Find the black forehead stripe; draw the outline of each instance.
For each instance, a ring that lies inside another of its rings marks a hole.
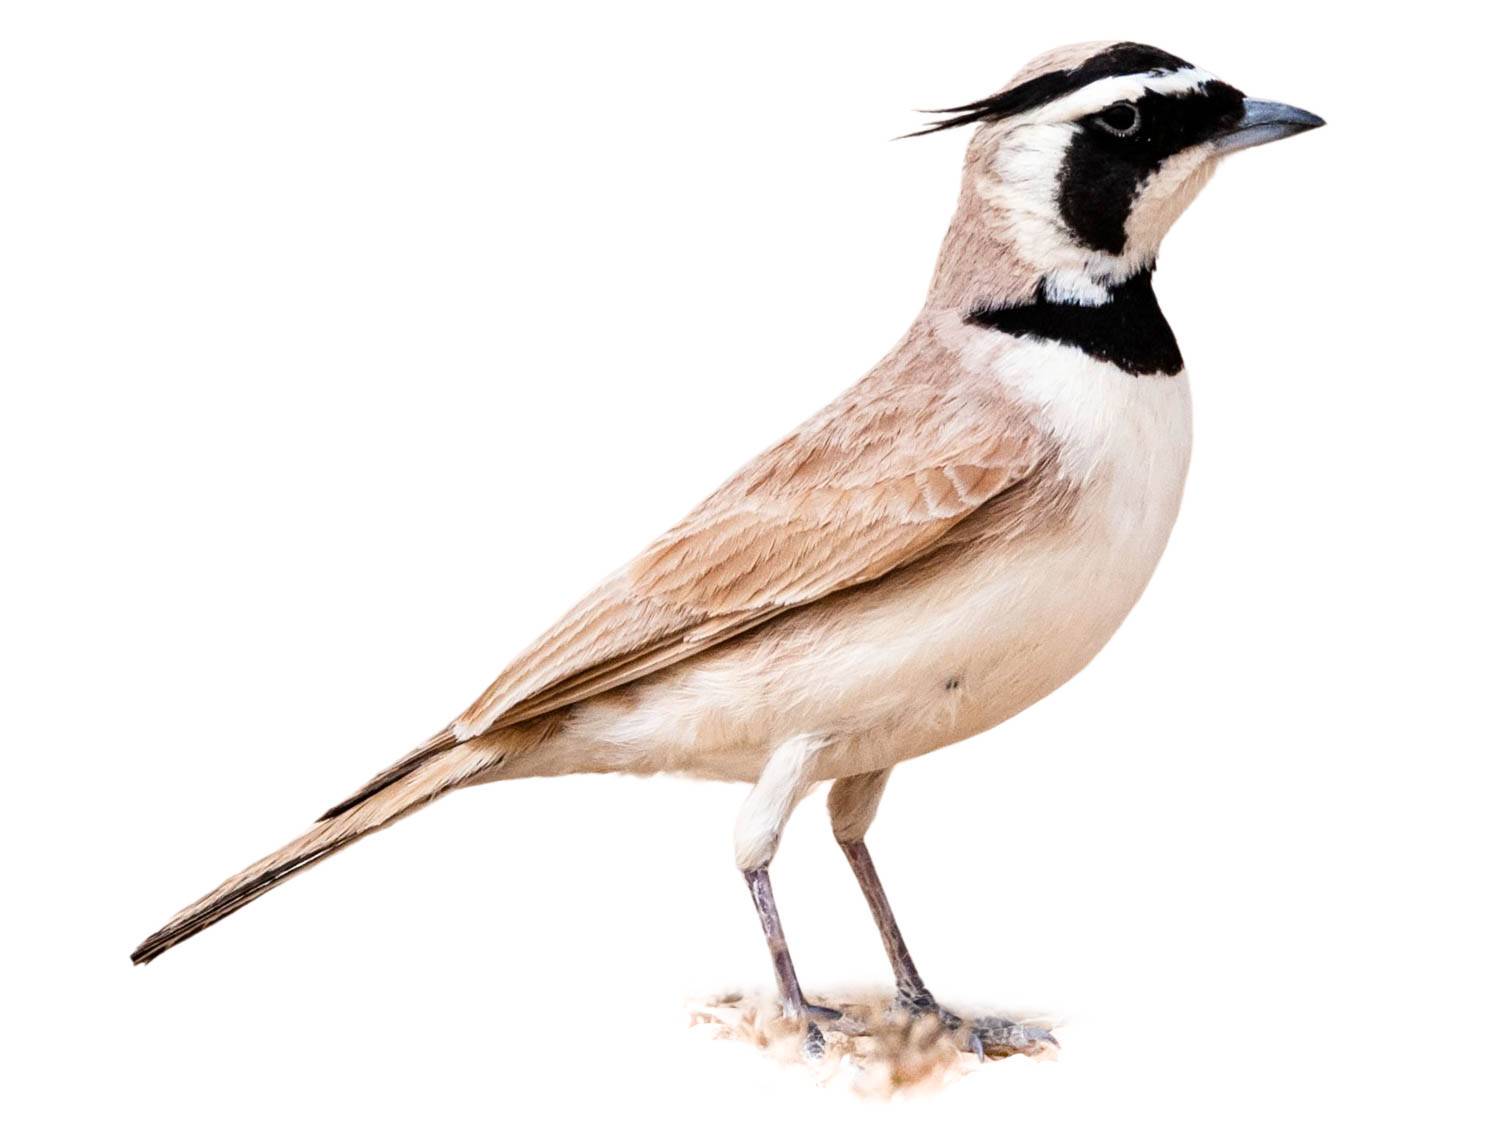
[[[1154,374],[1173,375],[1183,369],[1184,362],[1175,338],[1157,302],[1151,283],[1152,272],[1149,268],[1111,289],[1108,303],[1093,305],[1051,302],[1041,282],[1030,303],[1000,307],[981,306],[967,313],[966,322],[1014,336],[1050,340],[1077,348],[1096,360],[1108,363],[1133,376]]]
[[[1139,73],[1162,74],[1191,67],[1189,63],[1164,51],[1142,44],[1128,42],[1116,44],[1098,53],[1074,68],[1043,73],[1004,92],[969,104],[928,112],[954,114],[947,119],[907,135],[913,137],[983,121],[998,120],[1031,110],[1081,89],[1099,79]]]

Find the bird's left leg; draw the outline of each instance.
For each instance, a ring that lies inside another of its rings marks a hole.
[[[894,973],[899,1002],[912,1010],[939,1011],[939,1007],[920,975],[900,931],[889,902],[863,839],[874,817],[891,769],[884,769],[843,778],[834,783],[827,800],[834,836],[848,859],[872,913]]]
[[[852,868],[873,915],[895,975],[898,1003],[913,1013],[935,1013],[949,1029],[961,1031],[967,1047],[980,1055],[1040,1051],[1044,1045],[1057,1043],[1047,1030],[996,1017],[985,1017],[967,1021],[938,1004],[918,972],[894,916],[887,897],[863,839],[872,822],[891,769],[838,778],[827,797],[834,835]]]
[[[783,1010],[786,1016],[798,1020],[816,1017],[835,1018],[838,1012],[805,1003],[773,898],[768,870],[789,815],[811,786],[814,760],[827,742],[824,737],[805,735],[792,738],[774,750],[739,813],[735,833],[736,861],[748,884],[770,951]],[[812,1024],[813,1038],[819,1037]]]

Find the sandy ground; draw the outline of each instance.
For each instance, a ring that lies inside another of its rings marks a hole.
[[[843,1086],[860,1095],[879,1098],[933,1092],[991,1062],[1014,1056],[1053,1059],[1059,1046],[1043,1019],[960,1013],[946,1020],[932,1012],[913,1014],[899,1006],[891,993],[810,996],[808,1000],[841,1013],[836,1019],[818,1018],[814,1029],[783,1016],[774,995],[734,993],[691,1003],[692,1025],[719,1039],[744,1042],[757,1047],[781,1063],[803,1067],[818,1083]]]

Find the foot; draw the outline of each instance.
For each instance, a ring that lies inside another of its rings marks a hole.
[[[818,1022],[833,1022],[841,1020],[844,1014],[839,1010],[811,1003],[803,1003],[797,1011],[786,1007],[784,1012],[787,1019],[801,1021],[806,1024],[806,1031],[802,1049],[807,1058],[819,1059],[825,1054],[825,1038]]]
[[[996,1058],[1019,1054],[1032,1056],[1042,1053],[1048,1047],[1059,1048],[1059,1043],[1050,1031],[1039,1026],[1022,1024],[1002,1017],[981,1017],[972,1019],[968,1024],[971,1030],[969,1048],[983,1058],[989,1057]]]
[[[1048,1030],[1038,1026],[1026,1025],[1002,1017],[982,1017],[967,1019],[942,1007],[928,990],[908,991],[901,989],[896,998],[896,1006],[912,1016],[932,1015],[938,1017],[944,1027],[961,1037],[966,1051],[972,1052],[980,1058],[998,1058],[1016,1054],[1037,1055],[1050,1046],[1059,1048],[1058,1042]]]
[[[895,1006],[912,1017],[927,1015],[936,1015],[947,1029],[954,1029],[960,1026],[964,1019],[941,1007],[927,989],[910,990],[901,986],[897,992],[895,1000]]]
[[[837,1009],[811,1003],[806,1003],[803,1008],[802,1017],[812,1022],[821,1021],[833,1021],[840,1020],[843,1016],[843,1012]]]

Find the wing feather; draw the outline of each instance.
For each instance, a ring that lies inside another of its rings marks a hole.
[[[1029,476],[1042,460],[1048,444],[995,388],[953,378],[951,384],[868,379],[744,468],[710,498],[569,612],[506,669],[453,726],[462,739],[554,711],[668,667],[779,615],[838,591],[877,579],[927,554],[962,520]]]

